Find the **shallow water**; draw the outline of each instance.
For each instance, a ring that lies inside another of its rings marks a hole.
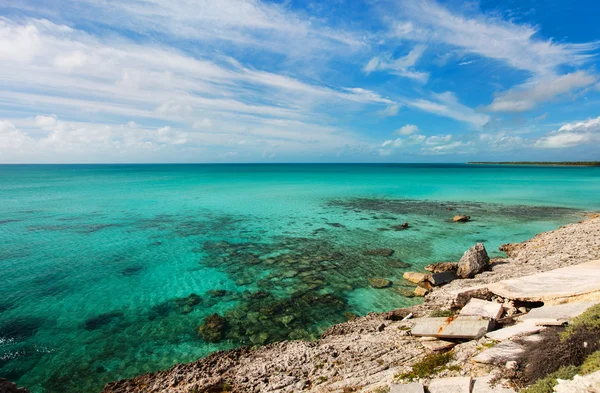
[[[0,166],[0,268],[3,276],[0,291],[0,375],[38,392],[97,392],[108,381],[166,368],[176,363],[192,361],[215,350],[287,339],[314,339],[327,327],[356,314],[387,310],[417,303],[418,299],[404,297],[408,284],[401,279],[403,271],[418,269],[431,262],[457,260],[470,245],[481,240],[496,255],[499,244],[525,240],[536,233],[581,219],[582,211],[600,210],[600,168],[470,166],[464,165],[117,165],[109,166]],[[224,316],[229,324],[222,342],[205,343],[196,331],[205,317],[214,313]],[[395,285],[382,289],[372,289],[367,278],[389,278]],[[365,251],[381,248],[394,249],[392,257],[365,255]],[[473,221],[464,225],[450,222],[453,214],[471,214]],[[391,228],[405,221],[412,226],[405,231]]]

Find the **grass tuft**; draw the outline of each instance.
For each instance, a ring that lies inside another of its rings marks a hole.
[[[431,354],[414,364],[411,371],[401,374],[396,375],[394,379],[413,381],[416,379],[428,377],[436,374],[445,369],[447,364],[452,358],[452,351],[440,354]]]

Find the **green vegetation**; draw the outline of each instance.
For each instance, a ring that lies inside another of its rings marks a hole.
[[[580,374],[583,375],[589,374],[600,370],[600,351],[597,351],[587,357],[583,364],[581,365],[580,370]]]
[[[561,335],[561,340],[565,340],[574,336],[578,332],[582,330],[595,331],[600,331],[600,304],[592,307],[572,321]]]
[[[600,166],[600,161],[588,161],[576,162],[578,161],[570,162],[548,162],[526,161],[518,161],[516,162],[469,162],[466,164],[473,164],[496,165],[531,165],[554,166]]]
[[[455,312],[448,310],[436,309],[432,311],[429,316],[432,317],[451,317],[455,315]]]
[[[452,358],[452,351],[441,354],[430,354],[412,366],[412,371],[406,373],[395,375],[395,379],[412,381],[416,379],[430,376],[438,373],[447,368],[447,364]]]
[[[544,378],[537,381],[536,383],[521,391],[521,393],[553,393],[553,388],[557,383],[557,378],[570,380],[579,372],[579,368],[575,366],[564,366],[557,371],[549,375]]]

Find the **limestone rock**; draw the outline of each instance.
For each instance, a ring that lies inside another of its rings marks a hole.
[[[433,273],[441,273],[450,271],[454,271],[455,272],[458,268],[458,263],[452,262],[439,262],[441,263],[437,263],[431,264],[426,266],[425,269],[426,270]]]
[[[478,316],[494,320],[499,319],[502,314],[503,310],[502,304],[495,302],[490,302],[476,298],[472,298],[466,306],[460,311],[459,315],[464,316]]]
[[[414,272],[406,272],[403,274],[403,278],[408,281],[418,284],[422,282],[428,281],[430,275],[422,273]]]
[[[414,295],[419,297],[423,297],[429,293],[429,291],[423,287],[417,286],[414,291]]]
[[[421,341],[421,343],[427,350],[435,352],[438,351],[444,351],[448,350],[452,348],[456,345],[456,343],[443,340],[434,339],[434,340]]]
[[[479,317],[462,317],[437,318],[421,318],[416,320],[411,332],[413,336],[427,336],[439,338],[450,338],[457,339],[461,338],[470,339],[476,339],[482,337],[490,329],[490,321]]]
[[[419,383],[413,382],[415,383],[401,384],[392,384],[390,387],[390,393],[424,393],[424,389],[422,385]]]
[[[454,222],[466,222],[470,221],[471,217],[466,215],[455,215],[453,219]]]
[[[554,388],[554,393],[600,393],[600,371],[598,371],[585,376],[576,375],[572,380],[563,380],[559,379],[557,384]]]
[[[429,392],[430,393],[471,393],[471,389],[472,381],[471,377],[455,377],[451,378],[445,378],[432,380],[427,387]]]
[[[451,271],[445,271],[447,272],[434,273],[429,276],[428,281],[434,286],[439,286],[447,284],[451,282],[457,278],[455,272]]]
[[[478,377],[473,380],[473,385],[471,393],[514,393],[516,392],[512,389],[504,387],[499,384],[494,385],[496,386],[491,386],[490,383],[492,379],[492,376],[488,376],[484,377]]]
[[[478,243],[465,252],[458,264],[458,275],[463,278],[471,278],[485,270],[489,266],[490,259],[483,243]]]
[[[570,303],[552,306],[545,306],[533,309],[526,315],[521,318],[525,322],[530,322],[542,326],[560,326],[571,321],[571,319],[580,315],[599,302],[574,302]]]
[[[525,351],[525,347],[522,345],[513,341],[504,341],[491,348],[486,350],[475,356],[472,360],[477,363],[501,365],[507,364],[506,362],[518,359]]]
[[[491,332],[487,333],[486,337],[497,341],[501,341],[517,337],[530,335],[538,333],[545,329],[540,326],[536,326],[535,323],[524,322],[515,325]]]

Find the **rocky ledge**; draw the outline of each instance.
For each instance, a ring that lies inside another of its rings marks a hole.
[[[555,323],[565,323],[567,311],[546,308],[541,302],[524,302],[494,293],[492,286],[499,282],[508,283],[503,288],[510,287],[510,280],[530,276],[529,280],[535,287],[535,274],[569,267],[600,259],[600,217],[593,218],[538,235],[529,241],[502,246],[508,257],[492,259],[481,273],[482,267],[469,257],[469,271],[460,271],[467,279],[457,279],[443,286],[430,288],[422,305],[380,314],[373,314],[330,327],[317,342],[286,341],[252,349],[246,347],[215,353],[196,362],[177,365],[168,370],[110,383],[104,388],[103,393],[147,392],[168,392],[175,393],[232,391],[239,392],[401,392],[423,391],[423,384],[431,391],[470,392],[480,388],[490,392],[509,392],[513,390],[500,387],[490,388],[487,383],[499,369],[514,367],[512,360],[502,356],[523,350],[510,340],[517,335],[540,332],[539,318]],[[440,365],[433,365],[435,379],[413,375],[417,364],[429,364],[430,359],[444,360]],[[458,266],[453,263],[430,267],[431,273],[453,272]],[[594,304],[599,301],[597,290],[583,296],[572,300]],[[600,274],[600,264],[586,264],[592,271]],[[529,314],[537,318],[535,323],[519,320]],[[413,384],[402,384],[408,376]],[[438,336],[440,331],[447,332],[446,337]],[[483,254],[479,246],[472,251]],[[494,333],[494,339],[485,336]],[[577,280],[570,285],[577,287]]]

